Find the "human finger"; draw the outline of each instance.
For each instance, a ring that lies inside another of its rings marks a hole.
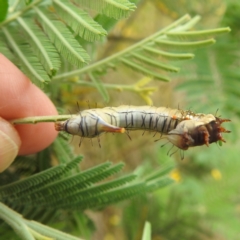
[[[21,141],[19,136],[15,128],[7,121],[1,118],[0,119],[0,172],[4,171],[13,161],[17,155],[21,144]]]
[[[55,115],[57,114],[56,108],[44,92],[36,86],[13,64],[4,56],[0,53],[0,116],[7,120],[32,116]],[[23,125],[18,125],[15,127],[21,139],[22,143],[18,154],[21,155],[29,154],[37,152],[45,148],[54,141],[58,133],[54,129],[53,123],[40,123],[35,125],[31,125],[27,124]]]

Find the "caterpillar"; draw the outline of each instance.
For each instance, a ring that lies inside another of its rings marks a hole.
[[[94,138],[105,132],[120,133],[131,130],[139,130],[150,131],[166,135],[168,141],[177,147],[183,150],[187,150],[190,147],[205,145],[209,146],[209,144],[219,141],[225,142],[222,133],[228,133],[230,132],[220,125],[231,120],[227,119],[223,119],[210,114],[195,113],[189,110],[185,111],[180,109],[173,109],[165,107],[141,106],[127,106],[123,105],[118,107],[109,107],[83,110],[78,114],[67,120],[55,123],[55,129],[58,131],[64,131],[73,135],[78,135],[85,138]]]

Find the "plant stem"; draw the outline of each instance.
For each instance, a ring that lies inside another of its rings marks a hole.
[[[126,91],[138,92],[147,91],[155,91],[156,89],[156,87],[136,87],[136,84],[132,85],[116,84],[102,83],[102,84],[105,88],[112,89],[119,91],[128,90]],[[76,80],[78,81],[62,81],[57,83],[64,84],[63,83],[65,82],[67,84],[79,85],[89,87],[93,87],[94,89],[96,85],[92,82],[88,82],[80,80]],[[56,85],[57,82],[55,82]]]
[[[52,116],[40,116],[30,117],[15,119],[10,121],[11,123],[15,125],[18,124],[35,124],[41,122],[53,122],[62,121],[70,118],[74,116],[75,115],[54,115]]]

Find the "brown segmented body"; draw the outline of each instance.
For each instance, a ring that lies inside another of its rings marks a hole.
[[[185,150],[189,147],[197,146],[218,141],[224,141],[221,134],[223,132],[230,132],[221,127],[221,124],[226,121],[231,121],[227,119],[221,119],[211,114],[194,113],[191,111],[185,111],[178,109],[173,109],[164,107],[142,106],[127,106],[123,105],[118,107],[110,107],[91,109],[85,110],[65,121],[56,123],[55,127],[57,131],[65,131],[73,135],[78,135],[82,137],[91,138],[97,137],[104,132],[111,132],[122,133],[126,130],[139,130],[159,132],[161,134],[165,134],[170,142],[179,148]]]

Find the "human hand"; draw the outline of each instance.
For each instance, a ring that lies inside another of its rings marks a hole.
[[[57,135],[57,133],[54,129],[53,123],[41,123],[34,125],[27,124],[23,125],[18,125],[14,127],[8,121],[13,119],[34,116],[53,115],[57,115],[57,111],[55,107],[48,97],[37,87],[14,65],[4,56],[0,53],[0,172],[4,171],[13,161],[17,155],[23,155],[35,153],[45,148],[53,142]]]

